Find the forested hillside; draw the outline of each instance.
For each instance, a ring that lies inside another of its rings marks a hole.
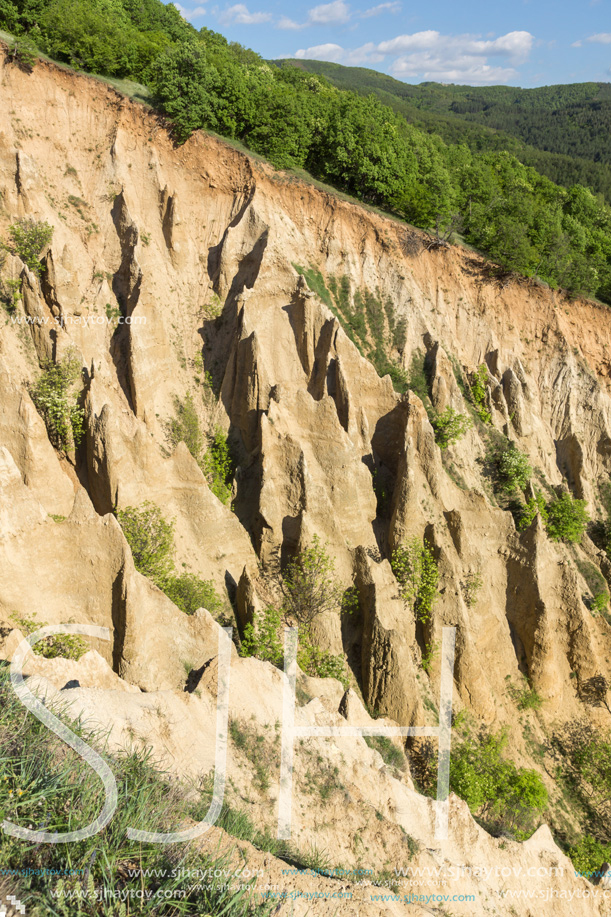
[[[281,168],[300,168],[366,202],[393,212],[410,223],[448,238],[453,230],[507,271],[540,277],[549,284],[611,302],[611,209],[580,182],[566,188],[559,186],[506,150],[479,149],[475,143],[451,143],[408,122],[405,117],[373,96],[339,89],[325,78],[291,66],[270,66],[256,54],[205,28],[198,32],[182,18],[175,7],[151,0],[0,0],[0,26],[27,43],[12,53],[16,64],[27,68],[32,47],[73,66],[104,75],[126,77],[147,85],[156,103],[172,121],[177,142],[185,141],[193,130],[204,128],[240,141]],[[428,106],[441,110],[454,103],[451,87],[445,97]],[[592,90],[587,87],[574,88],[578,105]]]
[[[611,202],[611,147],[608,139],[611,132],[611,84],[590,83],[553,86],[526,90],[507,86],[477,87],[432,83],[408,84],[374,70],[314,60],[281,61],[322,76],[339,88],[367,95],[372,93],[418,128],[439,135],[448,143],[466,143],[472,151],[505,150],[557,183],[568,187],[579,182],[604,195]]]

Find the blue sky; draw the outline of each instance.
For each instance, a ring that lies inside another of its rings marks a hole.
[[[196,28],[207,26],[269,58],[288,57],[314,58],[376,69],[408,82],[431,80],[479,85],[502,84],[528,86],[587,81],[611,81],[611,0],[516,0],[509,2],[438,0],[427,4],[389,0],[336,0],[320,4],[300,1],[288,4],[275,0],[250,0],[244,3],[219,4],[211,0],[181,0],[175,4]]]

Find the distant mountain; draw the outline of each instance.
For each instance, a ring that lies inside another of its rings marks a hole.
[[[590,83],[559,85],[528,89],[503,86],[477,87],[427,82],[417,85],[405,83],[374,70],[312,60],[286,61],[301,69],[324,76],[337,87],[366,95],[372,93],[419,128],[437,134],[450,143],[465,143],[473,150],[508,150],[525,164],[533,167],[554,181],[568,187],[579,182],[611,200],[611,83]]]

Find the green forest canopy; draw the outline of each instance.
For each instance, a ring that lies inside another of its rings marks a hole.
[[[580,183],[564,188],[519,159],[515,150],[483,148],[459,135],[454,143],[409,122],[403,114],[373,95],[338,88],[324,76],[290,64],[270,65],[253,52],[204,27],[198,32],[182,18],[175,7],[156,0],[0,0],[0,27],[29,40],[50,57],[94,73],[131,79],[146,85],[172,122],[177,140],[185,140],[193,130],[204,128],[240,141],[281,168],[298,167],[368,203],[381,207],[424,229],[460,222],[463,238],[508,270],[539,277],[551,285],[611,302],[611,210],[603,198]],[[437,99],[436,111],[462,104],[466,115],[490,120],[478,94],[495,93],[498,104],[492,108],[499,123],[513,93],[528,92],[499,86],[477,91],[468,87],[410,87]],[[549,87],[550,106],[558,103],[553,94],[572,91],[575,105],[585,104],[596,83],[573,87]]]
[[[325,77],[338,88],[355,91],[362,95],[373,94],[415,126],[440,136],[448,143],[465,143],[474,151],[506,150],[557,183],[568,187],[579,183],[605,195],[607,202],[611,202],[611,84],[601,83],[572,84],[526,89],[503,86],[477,87],[427,82],[416,85],[405,83],[375,70],[312,60],[292,60],[282,62]]]

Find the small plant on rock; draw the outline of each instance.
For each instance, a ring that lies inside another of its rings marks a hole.
[[[470,385],[471,396],[475,411],[481,422],[487,425],[491,424],[492,419],[487,403],[488,370],[486,364],[481,364],[471,378]]]
[[[130,546],[136,569],[155,583],[180,610],[190,615],[202,607],[214,615],[224,608],[223,602],[216,590],[212,581],[202,580],[194,574],[186,571],[177,575],[174,566],[174,522],[167,522],[158,506],[147,500],[139,507],[127,507],[123,510],[117,510],[116,515],[127,541]]]
[[[551,540],[559,542],[572,543],[579,543],[584,533],[589,520],[589,516],[585,509],[586,501],[574,498],[570,493],[564,493],[548,503],[547,508],[548,519],[547,524],[547,531]]]
[[[421,667],[427,674],[431,671],[434,660],[439,655],[440,647],[438,642],[434,642],[429,644],[426,644],[425,649],[421,656]]]
[[[497,452],[495,456],[498,488],[503,492],[509,494],[517,490],[524,490],[532,475],[532,468],[527,456],[519,450],[514,443],[509,443],[507,447]]]
[[[476,604],[479,591],[484,582],[479,571],[475,571],[467,573],[461,583],[461,589],[464,601],[468,608],[472,607]]]
[[[223,504],[228,504],[231,498],[231,483],[233,472],[233,464],[226,435],[218,426],[209,439],[208,447],[201,460],[201,467],[208,481],[211,490]]]
[[[288,563],[282,575],[281,585],[285,600],[285,613],[299,624],[311,624],[313,620],[323,614],[336,611],[341,607],[343,599],[343,589],[336,577],[334,561],[328,550],[328,546],[322,543],[318,536],[314,535],[311,544],[296,555],[294,559]]]
[[[18,255],[32,272],[39,276],[41,271],[40,258],[41,253],[51,241],[54,230],[48,223],[27,218],[18,221],[10,226],[9,231],[12,241],[6,248],[13,254]]]
[[[48,636],[36,643],[32,649],[34,654],[48,659],[60,657],[77,661],[91,648],[81,636],[72,634],[58,634]],[[10,617],[26,637],[35,631],[46,626],[46,622],[38,622],[34,619],[21,616],[13,612]]]
[[[432,422],[435,433],[435,439],[442,451],[457,442],[473,425],[471,418],[466,415],[457,412],[451,407],[447,407],[443,412],[433,417]]]
[[[282,631],[285,624],[298,625],[298,639],[297,660],[302,671],[311,676],[336,678],[346,687],[350,684],[344,656],[330,653],[317,645],[311,630],[312,623],[323,614],[337,612],[352,613],[358,602],[353,588],[344,591],[335,574],[335,565],[326,545],[321,542],[318,536],[314,536],[311,544],[298,553],[286,567],[281,577],[280,584],[284,597],[282,608],[268,606],[245,626],[241,647],[241,654],[267,660],[278,667],[283,666],[284,650]]]
[[[61,453],[65,454],[80,443],[83,433],[83,422],[84,412],[78,404],[77,395],[71,392],[72,385],[80,377],[81,367],[75,355],[69,353],[58,364],[49,359],[43,363],[41,377],[31,385],[29,391],[35,406],[45,422],[49,438],[53,446]]]
[[[511,686],[509,689],[509,694],[517,705],[519,710],[523,711],[529,709],[538,710],[543,703],[543,699],[535,689],[530,685],[529,681],[525,679],[524,683],[518,688]]]
[[[402,598],[413,610],[418,621],[425,622],[430,618],[432,607],[437,596],[438,582],[438,569],[432,548],[426,541],[422,542],[417,537],[408,542],[401,545],[392,553],[391,566],[399,584]]]
[[[607,609],[609,601],[609,592],[601,592],[592,597],[589,603],[589,608],[593,616],[597,616],[605,612]]]
[[[528,499],[525,505],[520,508],[517,523],[517,529],[521,532],[527,529],[532,523],[538,514],[545,524],[548,518],[546,502],[542,494],[536,491],[534,496]]]

